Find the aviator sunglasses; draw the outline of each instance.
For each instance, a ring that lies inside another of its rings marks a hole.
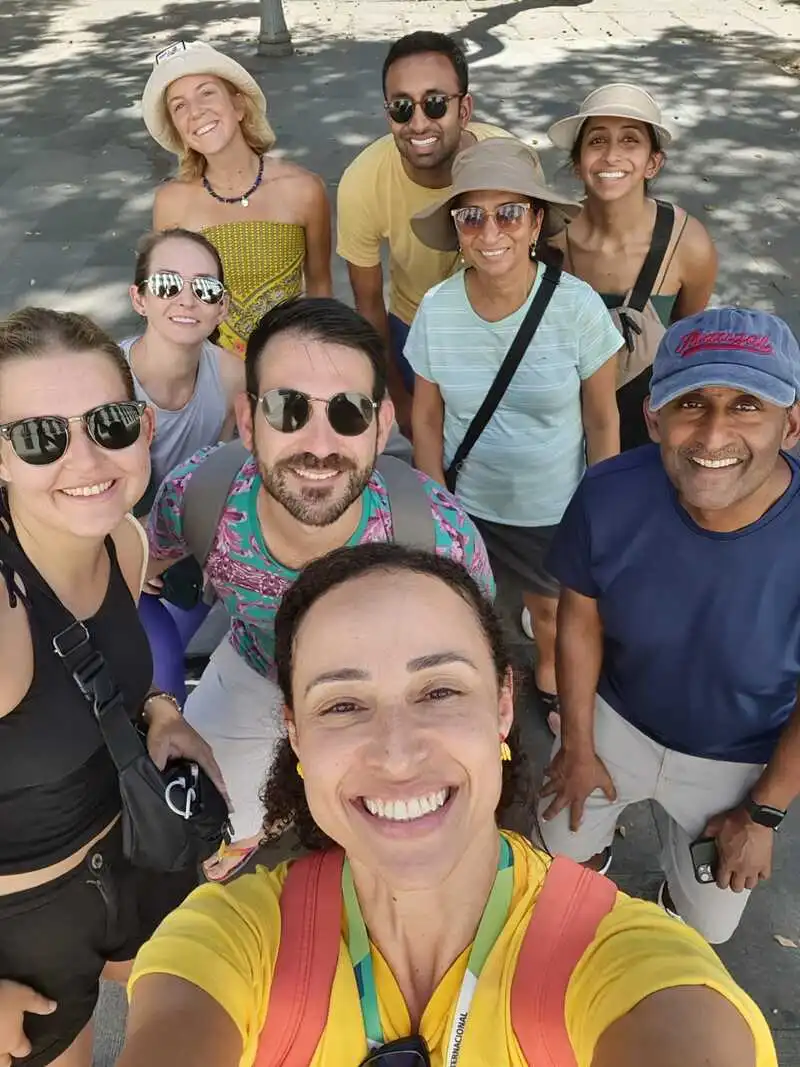
[[[450,101],[454,99],[460,99],[461,94],[427,93],[421,101],[416,101],[410,97],[400,96],[384,103],[384,108],[393,122],[397,124],[407,124],[412,120],[416,107],[420,106],[426,117],[432,120],[442,119],[447,111]]]
[[[221,302],[225,294],[225,287],[222,281],[213,276],[199,275],[187,280],[179,273],[172,271],[160,271],[154,273],[140,283],[139,292],[147,288],[151,294],[161,299],[171,299],[180,294],[188,282],[192,292],[197,299],[203,303],[212,305]]]
[[[501,205],[492,211],[479,206],[468,206],[452,209],[450,213],[456,226],[460,231],[468,233],[477,233],[487,225],[489,218],[493,218],[499,230],[504,231],[514,230],[519,226],[531,207],[531,203],[509,203]]]
[[[261,396],[259,402],[266,421],[274,429],[282,433],[294,433],[307,425],[312,417],[314,400],[324,404],[331,428],[340,436],[354,437],[364,433],[372,423],[378,406],[373,399],[359,392],[340,392],[327,399],[314,397],[298,390],[287,388],[277,388],[268,391]]]
[[[79,416],[67,417],[52,415],[35,416],[0,425],[0,437],[10,442],[12,449],[19,459],[31,465],[46,465],[57,461],[67,452],[70,439],[70,423],[81,422],[90,439],[101,448],[114,451],[130,447],[138,440],[141,430],[141,417],[147,405],[139,400],[101,404]]]

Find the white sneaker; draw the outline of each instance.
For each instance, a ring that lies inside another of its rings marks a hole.
[[[531,615],[529,610],[526,606],[521,613],[521,626],[523,631],[530,640],[534,640],[534,633]]]

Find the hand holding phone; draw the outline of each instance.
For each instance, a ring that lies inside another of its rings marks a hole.
[[[690,848],[692,863],[696,880],[702,884],[713,884],[716,880],[717,868],[719,857],[715,838],[707,837],[702,837],[691,843]]]

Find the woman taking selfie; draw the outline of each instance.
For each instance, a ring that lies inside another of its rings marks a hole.
[[[178,42],[158,54],[141,102],[148,133],[164,148],[179,158],[178,177],[156,190],[152,227],[158,231],[176,226],[202,232],[217,248],[224,264],[231,304],[220,330],[220,344],[243,357],[249,333],[269,308],[303,291],[316,296],[332,296],[330,265],[331,244],[329,203],[323,180],[297,165],[269,154],[276,137],[267,119],[265,97],[255,80],[239,63],[201,42]]]
[[[618,418],[615,400],[616,354],[623,342],[601,300],[585,283],[549,268],[538,257],[537,248],[547,257],[546,240],[578,207],[546,186],[538,161],[528,147],[513,139],[489,139],[459,154],[453,166],[453,190],[442,201],[412,219],[412,229],[423,243],[435,249],[460,249],[466,268],[429,291],[419,306],[404,351],[416,374],[413,413],[414,464],[438,482],[449,481],[481,533],[491,556],[511,570],[532,618],[538,652],[534,674],[539,700],[547,714],[558,714],[555,671],[555,635],[558,586],[543,564],[554,532],[586,466],[619,452]],[[519,361],[467,455],[464,444],[501,368],[507,368],[516,350]]]
[[[700,936],[651,904],[629,898],[602,877],[539,852],[518,835],[497,830],[522,774],[514,733],[511,673],[498,616],[459,564],[385,543],[339,550],[309,565],[283,599],[276,621],[277,659],[289,733],[266,788],[266,828],[293,825],[313,856],[241,877],[227,886],[203,886],[168,919],[136,958],[127,1039],[119,1067],[250,1067],[289,1062],[320,1067],[442,1067],[545,1067],[776,1067],[775,1051],[764,1019]]]
[[[717,253],[705,226],[680,208],[653,198],[649,188],[664,166],[672,134],[664,122],[658,104],[644,89],[625,83],[614,83],[593,91],[582,103],[577,113],[554,123],[548,134],[553,144],[569,153],[571,167],[583,185],[585,195],[579,216],[551,242],[565,254],[564,268],[589,283],[600,294],[622,329],[626,344],[617,364],[622,450],[649,442],[642,412],[642,403],[649,390],[650,370],[660,338],[670,323],[703,310],[711,296],[717,275]]]
[[[104,658],[131,720],[140,719],[151,757],[160,767],[179,754],[198,761],[222,785],[209,748],[180,717],[172,697],[150,690],[152,659],[135,609],[146,562],[143,530],[128,513],[148,482],[152,415],[144,403],[136,400],[130,370],[118,346],[86,317],[29,307],[0,322],[0,654],[0,992],[0,1062],[36,1067],[91,1067],[91,1020],[101,974],[123,981],[138,948],[197,881],[194,868],[170,875],[134,868],[123,855],[119,777],[90,705],[55,648],[68,631],[81,633]]]

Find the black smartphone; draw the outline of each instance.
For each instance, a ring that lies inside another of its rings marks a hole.
[[[715,881],[718,856],[715,838],[699,838],[690,845],[690,851],[695,877],[700,884],[710,884]]]

